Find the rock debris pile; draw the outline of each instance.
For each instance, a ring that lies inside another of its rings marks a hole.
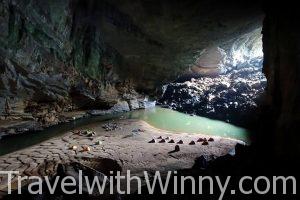
[[[191,78],[190,80],[183,82],[174,82],[164,86],[164,92],[161,99],[160,98],[159,103],[166,107],[183,112],[191,114],[195,114],[234,123],[241,124],[248,120],[251,113],[256,112],[258,104],[264,92],[266,84],[266,80],[260,68],[253,65],[241,68],[233,68],[229,71],[216,77],[209,77]]]

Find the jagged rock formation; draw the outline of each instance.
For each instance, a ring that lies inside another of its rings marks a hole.
[[[257,116],[258,106],[262,101],[266,82],[266,80],[260,69],[251,66],[240,70],[233,70],[217,77],[211,77],[191,78],[191,80],[180,83],[176,82],[166,85],[163,95],[159,102],[163,105],[176,110],[192,114],[195,114],[225,121],[249,127]]]
[[[212,48],[202,54],[197,60],[196,66],[193,66],[192,70],[172,83],[165,85],[163,90],[163,94],[159,101],[163,105],[176,110],[189,113],[221,120],[252,128],[253,124],[258,117],[258,107],[262,102],[264,92],[266,84],[266,80],[262,72],[262,40],[261,29],[258,29],[243,35],[233,42],[231,48],[226,51],[220,48]]]
[[[0,107],[1,119],[8,116],[5,109],[9,105],[13,119],[25,118],[32,119],[44,123],[55,123],[60,121],[60,113],[67,112],[77,109],[109,109],[119,102],[127,102],[129,108],[137,108],[137,99],[145,99],[135,91],[154,94],[162,84],[168,82],[189,69],[197,63],[200,53],[211,47],[219,46],[227,51],[231,48],[233,41],[239,36],[259,27],[262,15],[258,5],[252,2],[247,6],[243,3],[236,1],[225,3],[216,0],[212,1],[203,0],[177,1],[160,1],[152,0],[148,1],[90,0],[58,0],[43,2],[36,0],[0,0]]]
[[[133,88],[132,82],[119,78],[116,72],[121,62],[119,53],[112,47],[104,41],[99,26],[92,21],[99,11],[92,12],[90,7],[93,2],[85,3],[81,1],[55,1],[47,2],[35,1],[1,0],[0,7],[0,114],[14,120],[22,118],[33,118],[44,124],[48,123],[53,124],[60,120],[58,114],[76,109],[107,109],[112,107],[120,100],[129,102],[139,97]],[[117,16],[112,16],[110,20],[119,20]],[[11,108],[8,114],[7,107]],[[125,21],[131,26],[130,21]],[[106,13],[106,17],[112,13]]]

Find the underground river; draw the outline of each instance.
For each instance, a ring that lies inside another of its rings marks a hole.
[[[162,130],[171,131],[178,133],[207,134],[205,135],[219,136],[241,140],[245,142],[249,142],[249,132],[245,129],[225,122],[198,116],[193,116],[175,111],[170,109],[162,108],[157,106],[150,109],[133,111],[125,113],[93,117],[84,118],[71,122],[57,125],[38,132],[34,132],[7,137],[0,140],[0,155],[2,155],[16,151],[39,143],[54,137],[60,136],[70,130],[88,126],[89,124],[102,123],[116,119],[139,119],[144,121],[154,127]]]

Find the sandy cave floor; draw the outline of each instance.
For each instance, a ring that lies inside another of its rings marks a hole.
[[[94,131],[97,135],[89,137],[76,134],[71,131],[67,132],[62,136],[48,140],[37,145],[15,152],[0,157],[0,171],[19,171],[20,175],[35,175],[42,176],[54,174],[58,163],[68,163],[74,161],[81,162],[86,158],[108,158],[116,161],[122,167],[122,173],[126,173],[126,170],[131,170],[131,175],[140,175],[145,171],[154,171],[158,170],[162,172],[170,170],[175,170],[191,168],[194,164],[196,158],[202,155],[213,156],[218,157],[226,154],[235,147],[235,145],[241,141],[214,136],[214,141],[205,146],[195,141],[202,137],[211,138],[201,134],[194,135],[185,133],[177,133],[156,129],[145,122],[140,120],[126,119],[121,119],[113,122],[118,125],[118,129],[111,131],[105,131],[102,127],[106,122],[97,123],[82,127],[78,130],[83,130],[88,129]],[[171,153],[177,144],[175,143],[158,143],[158,139],[159,135],[163,138],[169,137],[177,142],[182,139],[185,144],[179,144],[180,151]],[[0,195],[6,193],[7,189],[7,177],[0,175]],[[90,146],[90,151],[82,152],[82,146]],[[17,187],[17,182],[14,178],[12,182],[13,190]],[[195,145],[188,145],[193,139],[196,143]],[[72,150],[69,146],[76,146],[78,150]],[[151,139],[156,139],[156,143],[149,143]],[[136,132],[132,131],[138,129],[143,130]]]

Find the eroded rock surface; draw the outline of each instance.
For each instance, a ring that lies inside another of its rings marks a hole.
[[[158,1],[154,0],[146,1],[119,1],[73,0],[42,2],[35,0],[1,0],[0,6],[0,115],[10,120],[18,117],[22,119],[28,115],[42,126],[47,126],[56,124],[62,121],[61,113],[77,110],[115,110],[126,111],[149,106],[149,104],[138,101],[142,96],[135,92],[153,94],[165,83],[196,64],[207,65],[211,66],[209,56],[202,60],[197,60],[202,51],[209,51],[210,47],[220,46],[227,51],[232,45],[232,41],[240,35],[246,33],[260,26],[262,15],[256,3],[245,7],[244,3],[235,2],[226,3],[203,0],[199,1]],[[216,55],[213,60],[218,61],[220,56]]]
[[[159,103],[167,107],[183,112],[205,116],[249,127],[253,126],[258,115],[258,109],[262,104],[263,99],[266,86],[266,79],[262,71],[263,60],[262,43],[262,38],[261,29],[259,28],[242,35],[233,41],[229,49],[225,50],[219,47],[212,47],[202,52],[197,59],[195,65],[191,69],[171,83],[163,86],[163,93]]]
[[[159,102],[165,106],[179,111],[202,116],[208,116],[208,117],[242,125],[248,125],[249,121],[253,120],[253,117],[257,116],[257,109],[262,100],[266,84],[266,80],[260,69],[253,66],[251,67],[245,67],[241,69],[235,69],[225,74],[214,77],[191,78],[191,80],[183,82],[175,82],[164,86],[165,90]]]

